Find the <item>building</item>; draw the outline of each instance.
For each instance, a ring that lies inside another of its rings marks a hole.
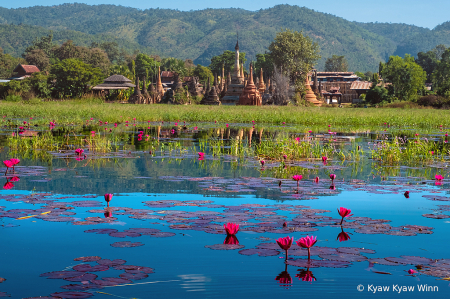
[[[24,65],[20,64],[13,70],[13,74],[15,74],[8,80],[22,80],[26,78],[31,76],[33,73],[40,72],[40,71],[37,66],[33,65]]]

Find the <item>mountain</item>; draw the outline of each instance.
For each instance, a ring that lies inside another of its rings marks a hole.
[[[42,6],[14,9],[0,8],[0,45],[6,53],[20,55],[23,51],[35,38],[48,34],[49,30],[53,30],[55,39],[60,43],[71,38],[76,44],[87,45],[94,41],[116,41],[126,49],[139,50],[146,53],[156,53],[164,57],[170,56],[183,59],[190,58],[196,63],[208,65],[211,57],[220,54],[225,50],[233,50],[236,42],[236,32],[238,30],[241,50],[247,53],[247,57],[254,60],[257,53],[264,53],[278,32],[284,28],[300,31],[309,36],[320,45],[322,58],[317,64],[318,69],[323,69],[325,60],[333,55],[346,55],[351,71],[376,71],[380,61],[384,61],[391,55],[403,56],[406,52],[414,56],[420,51],[427,51],[439,44],[450,45],[450,23],[445,23],[432,30],[404,24],[368,23],[351,22],[336,16],[315,11],[304,7],[281,5],[253,12],[240,9],[209,9],[194,11],[183,11],[164,9],[155,9],[141,10],[127,7],[111,5],[101,5],[93,6],[75,3],[48,7]]]

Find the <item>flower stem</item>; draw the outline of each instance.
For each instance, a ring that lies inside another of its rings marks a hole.
[[[344,218],[343,216],[340,223],[341,227],[344,219]]]
[[[308,260],[310,260],[310,248],[308,248]]]

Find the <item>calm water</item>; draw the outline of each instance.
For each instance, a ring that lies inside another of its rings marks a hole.
[[[450,291],[449,281],[441,279],[450,276],[449,235],[450,201],[448,180],[438,185],[434,180],[434,174],[448,175],[445,164],[421,167],[401,166],[379,168],[368,159],[358,162],[331,161],[324,166],[321,161],[297,161],[287,168],[303,170],[303,178],[298,187],[287,172],[283,174],[278,162],[268,163],[262,168],[256,160],[213,155],[207,150],[205,160],[199,162],[197,153],[189,151],[151,152],[146,141],[136,141],[137,131],[127,132],[133,136],[115,158],[106,159],[88,152],[87,158],[77,162],[76,156],[64,152],[52,153],[50,159],[35,159],[14,154],[22,160],[14,172],[2,177],[3,185],[10,181],[14,186],[1,192],[1,203],[2,261],[0,265],[0,277],[7,279],[0,284],[0,295],[15,298],[43,297],[58,298],[264,298],[276,296],[352,297],[359,298],[380,296],[397,298],[418,297],[448,298]],[[170,135],[171,126],[160,131],[161,142],[180,142],[184,147],[197,146],[200,138],[233,138],[239,131],[211,133],[214,123],[207,129]],[[318,242],[312,249],[311,261],[308,268],[306,250],[293,243],[286,267],[284,252],[274,243],[277,238],[291,236],[296,240],[307,235],[317,236]],[[340,148],[360,145],[365,148],[378,137],[374,134],[353,134],[339,132]],[[241,229],[237,234],[239,245],[225,245],[226,235],[221,226],[228,222],[241,223]],[[354,216],[346,219],[341,230],[338,207],[350,208]],[[277,132],[267,130],[261,135],[257,129],[251,142],[270,137]],[[6,146],[0,154],[3,160],[13,157]],[[108,209],[103,197],[105,193],[114,193]],[[152,126],[146,133],[154,137],[158,129]],[[420,271],[414,276],[407,273],[410,268]],[[335,173],[337,177],[332,184],[329,173]],[[348,234],[349,239],[344,240],[342,231]],[[404,196],[404,191],[410,191],[409,199]],[[313,178],[319,176],[320,182],[314,183]]]

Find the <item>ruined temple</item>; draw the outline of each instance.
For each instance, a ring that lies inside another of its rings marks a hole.
[[[243,91],[242,95],[239,98],[238,106],[239,105],[248,105],[261,106],[262,104],[262,98],[258,90],[253,82],[253,69],[251,64],[250,67],[249,78],[246,86]]]
[[[231,81],[227,87],[227,91],[225,95],[221,100],[222,104],[227,105],[235,105],[239,102],[239,98],[242,93],[244,86],[243,69],[241,70],[239,59],[239,45],[238,40],[235,47],[235,63],[233,73],[231,76]]]
[[[136,86],[134,90],[134,92],[130,97],[128,101],[130,103],[138,104],[142,104],[145,103],[145,98],[142,94],[139,87],[139,78],[140,77],[136,76]]]
[[[209,79],[208,77],[207,86],[207,92],[201,101],[200,104],[205,105],[220,105],[221,103],[219,99],[219,97],[217,93],[217,76],[215,76],[214,81],[214,87],[213,85],[210,89],[209,83]]]

